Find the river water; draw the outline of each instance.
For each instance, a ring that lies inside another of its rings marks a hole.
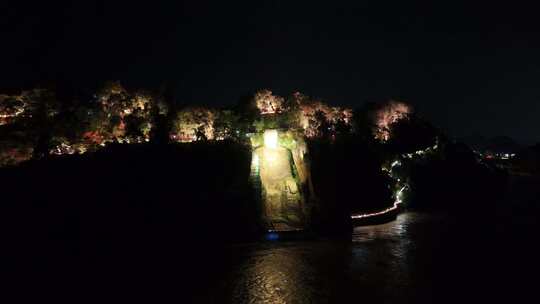
[[[484,302],[498,296],[493,290],[497,284],[495,277],[501,268],[493,251],[493,243],[485,224],[463,224],[458,220],[445,217],[415,213],[403,213],[394,221],[387,224],[355,228],[351,241],[332,241],[328,240],[297,242],[281,242],[238,245],[229,249],[230,258],[225,262],[227,266],[222,268],[223,274],[208,282],[199,294],[193,294],[192,301],[199,303],[365,303],[451,303],[476,300]]]
[[[537,179],[528,182],[526,187],[516,187],[500,205],[475,215],[467,215],[467,205],[475,202],[462,203],[462,213],[458,216],[405,212],[389,223],[355,228],[348,240],[275,241],[245,243],[233,245],[220,240],[235,239],[234,230],[225,226],[215,232],[216,238],[199,237],[190,230],[172,229],[175,225],[162,225],[168,229],[155,229],[151,231],[133,224],[111,236],[93,231],[98,225],[84,225],[84,219],[72,218],[73,225],[58,227],[25,226],[38,216],[31,214],[18,226],[5,225],[0,275],[8,284],[2,286],[2,291],[14,291],[16,297],[31,296],[42,302],[46,299],[66,298],[70,303],[88,302],[207,303],[497,303],[536,303],[540,293],[538,286],[540,251],[537,245],[540,229]],[[56,230],[71,232],[65,236]],[[537,192],[527,195],[528,188]],[[14,233],[13,239],[4,238]],[[206,225],[202,218],[199,225]]]
[[[62,257],[46,264],[50,266],[43,274],[21,275],[19,286],[33,286],[34,294],[64,295],[71,299],[87,299],[93,296],[93,302],[108,300],[120,302],[130,301],[196,303],[467,303],[471,302],[492,303],[510,300],[521,303],[536,295],[538,270],[538,251],[534,249],[536,232],[529,226],[498,228],[495,218],[489,217],[479,220],[407,212],[399,215],[395,221],[385,224],[355,228],[351,238],[346,240],[283,241],[247,243],[234,245],[213,243],[203,239],[198,245],[191,242],[183,242],[181,234],[167,241],[157,240],[155,244],[145,243],[107,259],[96,259],[76,257],[71,260]],[[28,285],[31,277],[36,285]]]

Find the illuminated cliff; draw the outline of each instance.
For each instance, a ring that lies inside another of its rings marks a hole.
[[[307,209],[306,205],[309,198],[313,196],[313,190],[310,179],[309,168],[305,160],[307,151],[306,145],[301,136],[297,135],[290,131],[267,130],[260,134],[253,134],[251,139],[253,149],[252,164],[252,178],[255,183],[260,185],[259,190],[260,199],[263,207],[263,218],[268,230],[287,231],[303,229],[306,223]]]

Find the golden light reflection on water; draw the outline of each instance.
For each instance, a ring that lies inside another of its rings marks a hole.
[[[286,248],[280,249],[271,249],[271,252],[264,252],[251,258],[243,267],[245,271],[236,288],[245,292],[236,292],[236,297],[234,302],[241,303],[277,303],[275,304],[296,302],[299,294],[312,289],[307,286],[309,282],[309,278],[313,277],[313,268],[306,264],[306,261],[302,258],[302,254]],[[307,294],[306,303],[309,303],[310,294]]]
[[[353,232],[352,238],[353,242],[362,242],[399,237],[407,233],[407,225],[410,220],[411,214],[400,214],[396,219],[396,220],[389,223],[379,225],[365,226],[356,227]]]
[[[232,291],[231,303],[339,303],[361,294],[366,302],[401,302],[403,294],[416,292],[414,285],[420,281],[413,254],[416,246],[413,239],[417,237],[419,223],[421,225],[425,218],[416,214],[407,213],[398,216],[397,220],[387,224],[361,227],[357,227],[354,231],[351,242],[334,241],[289,242],[264,244],[250,250],[248,254],[242,258],[242,262],[231,277]]]

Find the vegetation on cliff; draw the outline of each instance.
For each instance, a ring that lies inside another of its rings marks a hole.
[[[86,101],[59,102],[53,92],[45,90],[24,91],[18,95],[0,95],[0,166],[12,167],[1,170],[4,185],[14,185],[9,195],[13,201],[27,187],[43,193],[55,193],[49,196],[27,195],[16,200],[37,204],[42,198],[64,207],[94,202],[116,204],[132,201],[159,206],[174,197],[185,207],[185,217],[206,218],[209,231],[222,225],[230,227],[251,227],[243,232],[250,234],[265,227],[263,214],[270,211],[257,202],[256,195],[267,195],[276,189],[286,189],[275,202],[294,202],[300,206],[301,214],[266,215],[266,219],[293,218],[314,231],[347,230],[352,220],[374,216],[397,210],[406,206],[410,208],[479,211],[485,210],[498,193],[490,187],[501,184],[504,174],[482,164],[467,147],[454,143],[421,116],[408,104],[396,100],[368,105],[354,110],[330,105],[320,100],[297,92],[285,97],[274,95],[270,90],[262,90],[231,108],[213,109],[197,106],[181,106],[158,94],[137,90],[129,90],[117,83],[109,83]],[[263,132],[276,129],[278,147],[283,150],[291,167],[284,183],[271,186],[261,184],[262,193],[257,194],[251,178],[255,156],[260,160],[269,153],[252,153],[264,145]],[[42,170],[59,172],[52,175],[32,173]],[[463,206],[472,199],[479,203],[474,206]],[[90,195],[75,195],[73,188]],[[22,180],[11,176],[27,176]]]

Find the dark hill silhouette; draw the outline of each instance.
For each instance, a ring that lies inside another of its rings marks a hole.
[[[313,217],[315,228],[319,233],[336,232],[343,232],[350,228],[351,214],[378,211],[392,206],[393,202],[392,194],[389,188],[390,180],[381,170],[381,160],[367,144],[356,136],[346,136],[332,142],[322,140],[310,142],[312,176],[314,185],[319,201],[315,208]]]
[[[458,139],[458,141],[464,143],[468,145],[473,149],[478,151],[496,153],[515,153],[519,151],[523,148],[523,145],[511,137],[505,136],[486,137],[482,136],[469,136]]]
[[[16,168],[7,168],[0,170],[0,181],[3,191],[0,223],[4,232],[9,231],[5,253],[18,260],[38,254],[58,258],[65,254],[99,256],[103,254],[98,251],[139,250],[146,246],[182,241],[191,243],[218,242],[254,238],[258,233],[258,206],[254,203],[249,178],[251,153],[247,147],[230,142],[214,143],[197,143],[185,145],[128,145],[111,146],[100,152],[81,156],[66,156],[40,161],[30,161]]]
[[[435,158],[428,162],[420,162],[411,167],[410,180],[413,196],[410,200],[410,207],[425,210],[444,210],[465,216],[489,216],[495,209],[497,203],[504,193],[507,176],[506,172],[488,164],[479,162],[473,151],[465,144],[446,143],[440,157]]]

